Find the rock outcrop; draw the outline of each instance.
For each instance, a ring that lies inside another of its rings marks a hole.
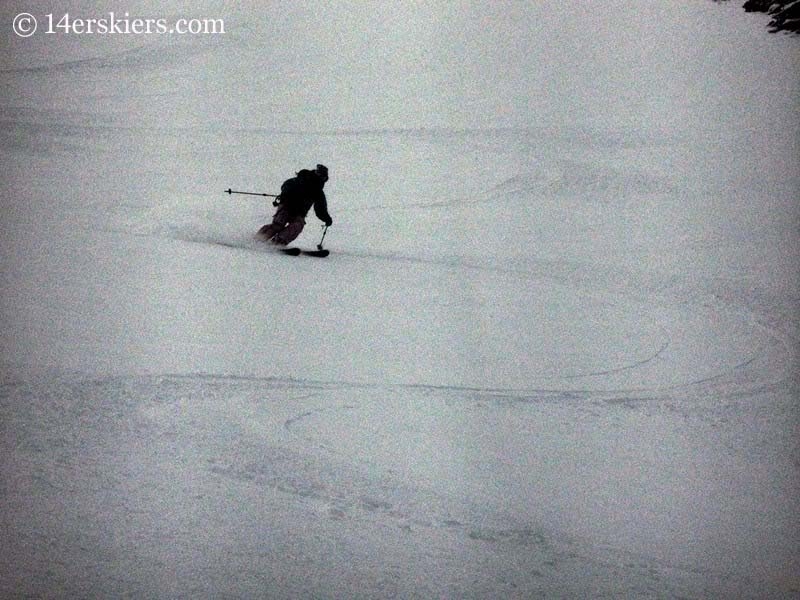
[[[748,12],[758,12],[767,13],[773,17],[768,26],[769,31],[773,33],[783,31],[795,33],[800,33],[800,0],[746,0],[743,5],[744,10]]]
[[[746,12],[762,12],[770,14],[773,17],[768,26],[770,32],[789,31],[789,32],[800,33],[800,0],[747,0],[743,6]]]

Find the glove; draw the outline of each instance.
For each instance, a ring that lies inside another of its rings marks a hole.
[[[332,225],[332,221],[333,222],[331,217],[328,217],[328,218],[325,222],[326,227],[330,227]]]

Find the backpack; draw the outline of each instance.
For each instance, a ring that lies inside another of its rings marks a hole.
[[[297,173],[296,177],[287,180],[281,185],[280,203],[293,213],[303,214],[307,213],[313,201],[313,190],[309,188],[308,178],[314,176],[313,172],[306,169],[303,169]]]

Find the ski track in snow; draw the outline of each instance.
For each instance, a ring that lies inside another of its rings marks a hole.
[[[48,421],[6,421],[6,443],[33,444],[34,452],[53,452],[60,469],[85,471],[72,490],[60,489],[65,482],[47,471],[30,481],[20,480],[16,491],[5,496],[15,507],[26,490],[38,489],[40,505],[58,504],[67,524],[87,510],[57,497],[85,498],[89,505],[102,500],[104,487],[125,488],[123,503],[129,515],[130,527],[150,531],[157,522],[171,522],[173,541],[164,540],[174,553],[169,562],[184,576],[188,565],[181,556],[181,540],[195,521],[181,519],[173,502],[200,512],[203,524],[215,537],[234,524],[229,513],[230,496],[214,499],[216,489],[236,490],[246,498],[289,497],[321,531],[346,526],[393,541],[394,549],[385,548],[387,566],[398,564],[398,590],[406,589],[405,570],[409,567],[405,544],[428,553],[436,569],[450,570],[448,554],[436,555],[435,548],[467,547],[492,572],[494,560],[514,587],[505,588],[500,580],[486,580],[487,590],[569,591],[616,595],[691,595],[702,589],[750,594],[762,584],[737,574],[693,566],[692,562],[649,556],[567,534],[535,520],[525,522],[498,506],[488,506],[475,489],[466,495],[428,482],[424,471],[399,473],[365,437],[366,447],[342,445],[335,432],[347,430],[349,422],[377,423],[368,413],[372,410],[389,411],[401,406],[412,407],[423,425],[451,402],[470,405],[470,412],[487,410],[550,422],[547,405],[558,411],[574,402],[590,421],[596,416],[586,399],[567,393],[516,396],[494,390],[474,390],[419,386],[365,386],[356,384],[189,374],[83,381],[3,386],[3,410],[13,401],[50,407],[39,415],[60,420],[57,431],[48,431]],[[150,567],[135,555],[125,555],[93,533],[96,516],[80,526],[86,534],[68,533],[64,543],[83,538],[77,553],[109,552],[119,566],[133,573]],[[268,543],[259,557],[228,557],[227,564],[254,560],[263,573],[275,574],[264,560],[275,560]],[[91,412],[96,394],[115,400],[100,412]],[[45,531],[26,532],[20,542],[37,545],[36,537],[47,537]],[[159,464],[158,453],[171,452],[177,468]],[[87,589],[79,582],[63,583],[63,591]],[[433,582],[424,577],[413,589],[432,589]],[[100,593],[107,590],[101,580],[88,589]],[[161,581],[157,589],[177,593],[177,589]],[[155,502],[169,488],[172,500]],[[43,558],[63,550],[55,543]],[[35,579],[19,589],[36,590]],[[48,440],[63,440],[47,451]],[[293,413],[292,407],[318,406]],[[26,553],[25,547],[15,543],[15,552]],[[345,415],[344,430],[335,421]],[[448,583],[465,592],[457,580]],[[358,413],[367,406],[366,418]],[[39,561],[29,556],[35,569]]]
[[[446,588],[454,595],[539,594],[690,597],[707,595],[758,594],[765,582],[692,552],[685,559],[651,545],[594,531],[590,524],[561,524],[559,509],[504,505],[503,492],[483,491],[480,486],[508,485],[512,502],[544,502],[558,477],[538,451],[561,436],[573,446],[562,449],[588,463],[597,458],[580,447],[600,432],[628,432],[645,447],[651,421],[673,429],[672,418],[692,424],[677,429],[697,446],[695,429],[720,438],[720,452],[737,455],[736,438],[718,434],[719,423],[726,423],[725,406],[744,403],[758,415],[761,396],[791,384],[792,341],[744,308],[701,295],[695,298],[656,279],[644,285],[627,273],[528,257],[525,261],[434,254],[333,249],[323,268],[393,271],[405,268],[443,271],[451,277],[504,278],[515,288],[532,287],[623,308],[636,307],[637,319],[646,321],[651,311],[670,310],[688,321],[732,323],[741,331],[733,338],[748,351],[698,378],[689,370],[678,384],[656,380],[652,385],[619,385],[617,380],[682,353],[692,339],[675,340],[666,324],[658,324],[654,348],[636,360],[575,373],[530,373],[531,387],[459,385],[411,380],[396,383],[206,372],[160,373],[100,378],[79,375],[1,386],[8,455],[25,451],[3,467],[22,474],[5,498],[35,524],[16,541],[13,552],[32,565],[28,584],[9,577],[14,589],[37,593],[36,579],[57,584],[64,593],[103,593],[121,584],[107,579],[113,571],[131,593],[188,596],[235,572],[243,595],[258,580],[300,594],[325,584],[304,581],[302,565],[297,567],[295,583],[285,581],[276,568],[284,548],[293,547],[298,564],[313,563],[323,581],[337,579],[336,572],[355,568],[375,591],[435,594]],[[122,540],[144,536],[144,547],[158,547],[166,534],[169,558],[160,559],[187,579],[195,570],[193,531],[199,526],[217,545],[236,538],[237,550],[218,564],[202,561],[204,574],[197,589],[161,579],[146,583],[155,557],[105,540],[104,508],[94,508],[109,496],[130,523],[114,533]],[[128,235],[136,241],[186,244],[270,267],[289,268],[297,258],[275,255],[245,233],[238,236],[158,223]],[[488,453],[464,460],[466,466],[485,463],[461,491],[452,487],[460,480],[440,439],[468,440]],[[73,582],[51,571],[66,552],[72,557],[61,563],[64,572],[101,554],[111,556],[115,567]],[[633,475],[642,479],[641,502],[634,493],[629,502],[652,512],[660,530],[667,529],[652,489],[662,484],[657,476]],[[500,460],[482,431],[496,426],[514,439],[515,452]],[[295,531],[274,524],[314,523],[316,541],[304,547],[293,546]],[[479,583],[458,578],[458,560],[472,561],[482,575]],[[600,442],[599,451],[627,460],[624,442]],[[48,516],[60,511],[61,538],[48,536]],[[347,547],[346,558],[330,558],[333,548],[323,539],[336,539]],[[27,493],[38,496],[45,513],[23,509]],[[426,433],[419,447],[402,447],[420,426]],[[598,520],[623,520],[624,511],[605,508]],[[381,548],[383,564],[378,568],[362,550]],[[571,483],[560,504],[583,493],[582,485]],[[622,483],[630,477],[622,465],[607,470]],[[241,502],[261,507],[270,518],[248,513]],[[433,565],[433,573],[449,573],[444,581],[420,574]],[[520,475],[530,468],[540,474],[529,484]],[[27,406],[37,417],[21,415],[11,406]],[[668,466],[661,459],[648,458],[653,470]],[[27,548],[50,548],[36,559]],[[20,459],[41,463],[32,472]],[[581,510],[578,503],[563,512]],[[262,575],[246,575],[254,567]]]
[[[757,322],[755,317],[737,307],[718,305],[711,308],[716,313],[735,312],[735,318],[742,321],[764,336],[764,340],[754,340],[749,356],[713,374],[676,385],[661,385],[612,389],[599,389],[590,387],[521,389],[517,388],[473,388],[462,386],[428,386],[432,389],[514,394],[520,396],[558,391],[570,394],[636,394],[661,398],[667,394],[682,391],[700,393],[709,390],[697,390],[704,384],[718,383],[715,392],[729,395],[742,396],[770,385],[777,384],[789,377],[787,370],[794,360],[794,343],[784,334]],[[345,259],[366,259],[390,265],[397,264],[427,265],[454,271],[482,272],[511,276],[519,279],[522,283],[540,281],[573,287],[577,292],[601,295],[626,302],[634,301],[641,304],[655,306],[666,304],[672,307],[678,306],[683,310],[693,310],[692,303],[676,296],[670,296],[669,290],[659,285],[649,292],[638,287],[618,289],[608,287],[609,273],[603,273],[603,279],[596,278],[587,283],[583,273],[575,273],[571,265],[559,273],[552,263],[543,262],[540,270],[534,271],[523,268],[510,268],[491,260],[480,263],[465,257],[430,256],[345,250],[334,250],[328,260]],[[590,382],[604,376],[634,370],[659,360],[674,343],[666,330],[662,328],[662,344],[649,355],[629,363],[575,374],[533,375],[534,379],[558,381],[584,380]],[[255,237],[245,242],[196,233],[185,232],[175,235],[174,239],[271,256],[276,255]],[[742,374],[753,363],[767,363],[773,368]],[[725,379],[737,379],[741,387],[723,388]],[[708,310],[710,306],[703,300],[698,300],[696,308]],[[409,382],[408,387],[429,387],[421,383]],[[607,289],[597,289],[605,283]],[[345,385],[353,382],[340,381]]]

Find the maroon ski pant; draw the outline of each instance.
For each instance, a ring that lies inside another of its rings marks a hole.
[[[274,243],[280,245],[287,245],[298,237],[302,231],[305,225],[305,218],[300,215],[292,214],[283,206],[279,206],[274,216],[271,224],[264,225],[259,231],[259,233]]]

